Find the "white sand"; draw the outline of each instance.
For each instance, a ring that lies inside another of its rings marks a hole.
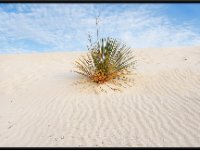
[[[72,63],[82,53],[76,52],[33,54],[20,54],[0,55],[0,146],[105,146],[200,146],[200,47],[187,47],[189,48],[136,49],[135,54],[138,61],[136,67],[135,84],[132,88],[125,89],[122,93],[110,91],[97,95],[93,93],[88,94],[87,89],[81,92],[79,86],[71,86],[80,76],[70,71],[73,68]]]

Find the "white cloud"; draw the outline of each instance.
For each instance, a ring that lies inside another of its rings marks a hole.
[[[164,47],[200,44],[200,34],[193,29],[193,25],[186,22],[179,25],[173,24],[169,18],[160,14],[161,9],[166,7],[163,5],[158,5],[140,4],[142,5],[130,4],[125,5],[119,4],[97,4],[33,4],[10,4],[11,9],[15,8],[18,11],[8,12],[4,11],[3,6],[0,10],[0,42],[3,46],[0,52],[9,50],[16,51],[16,49],[20,49],[22,51],[28,51],[27,47],[16,47],[15,43],[19,40],[32,40],[43,45],[47,45],[46,50],[86,50],[87,38],[88,31],[91,35],[96,33],[95,21],[95,17],[98,13],[98,9],[101,13],[100,32],[100,36],[112,36],[120,39],[132,47]],[[12,43],[8,42],[12,40]]]

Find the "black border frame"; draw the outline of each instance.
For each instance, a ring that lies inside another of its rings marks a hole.
[[[200,3],[200,0],[0,0],[0,3]]]
[[[45,3],[199,3],[200,5],[200,0],[0,0],[0,4],[7,3]],[[64,149],[62,148],[71,149],[81,148],[86,149],[105,149],[109,148],[110,149],[114,148],[121,149],[133,149],[147,149],[145,148],[152,149],[173,149],[173,148],[177,149],[181,148],[186,149],[200,149],[200,147],[0,147],[0,149],[20,148],[25,149],[46,149]]]

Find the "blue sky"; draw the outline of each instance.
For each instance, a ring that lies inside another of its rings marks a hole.
[[[101,38],[109,36],[122,40],[129,46],[133,48],[162,47],[200,46],[200,30],[199,26],[200,22],[200,4],[191,4],[187,3],[175,4],[124,4],[96,4],[48,4],[27,4],[0,4],[0,53],[22,53],[37,52],[60,51],[76,51],[87,50],[88,38],[88,32],[95,39],[96,28],[95,25],[95,18],[100,11],[100,19],[99,30]]]

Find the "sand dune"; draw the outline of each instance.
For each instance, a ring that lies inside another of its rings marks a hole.
[[[200,146],[200,51],[200,47],[190,47],[186,48],[137,49],[134,50],[137,61],[134,78],[134,84],[131,88],[126,88],[121,92],[115,92],[110,90],[96,94],[87,87],[81,90],[81,85],[73,85],[80,77],[71,71],[73,68],[73,61],[83,53],[77,52],[64,52],[33,54],[16,54],[0,55],[0,146],[104,146],[102,147],[112,146]]]

